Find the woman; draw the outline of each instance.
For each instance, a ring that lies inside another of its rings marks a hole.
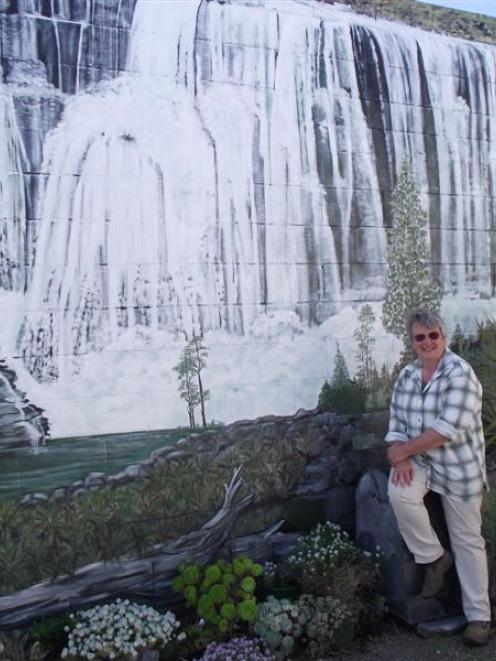
[[[484,540],[481,534],[481,511],[482,493],[486,483],[485,450],[481,416],[482,402],[482,388],[470,365],[447,348],[444,324],[438,313],[418,308],[409,316],[408,329],[417,359],[402,370],[395,384],[391,403],[389,429],[386,440],[389,445],[388,458],[392,468],[388,487],[389,497],[402,535],[416,562],[426,566],[422,597],[433,597],[442,587],[444,575],[453,563],[453,555],[443,548],[431,525],[423,499],[429,490],[440,493],[455,563],[461,586],[463,607],[467,623],[462,639],[469,645],[484,645],[489,639],[491,615],[488,593],[488,574]]]

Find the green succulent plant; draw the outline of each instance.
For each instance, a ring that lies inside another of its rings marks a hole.
[[[238,555],[231,563],[219,558],[215,563],[202,568],[198,563],[185,563],[180,566],[178,576],[174,579],[172,584],[173,590],[183,595],[188,606],[196,609],[198,616],[214,627],[221,634],[232,632],[233,628],[242,623],[250,623],[254,621],[256,615],[255,578],[263,573],[263,567],[244,555]]]
[[[320,659],[330,657],[335,650],[348,644],[353,640],[356,620],[350,608],[339,599],[332,596],[326,596],[302,595],[297,602],[302,617],[306,622],[306,636],[308,640],[308,649],[312,659]]]
[[[277,599],[270,595],[267,600],[258,606],[254,627],[254,631],[263,641],[277,660],[284,660],[294,653],[304,634],[307,620],[307,616],[300,607],[298,603],[294,603],[287,599]]]

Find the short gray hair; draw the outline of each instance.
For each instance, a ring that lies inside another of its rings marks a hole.
[[[419,308],[412,309],[408,315],[407,324],[407,328],[410,340],[413,340],[412,333],[412,328],[414,323],[418,323],[429,328],[435,328],[439,327],[443,336],[446,337],[446,331],[445,324],[439,313],[436,311],[425,308]]]

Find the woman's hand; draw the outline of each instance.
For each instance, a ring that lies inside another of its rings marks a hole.
[[[412,463],[408,458],[395,464],[392,468],[392,481],[394,485],[405,486],[409,486],[413,480],[414,472]]]

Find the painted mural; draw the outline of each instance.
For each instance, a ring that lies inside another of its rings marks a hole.
[[[9,0],[0,4],[1,54],[0,233],[0,434],[5,496],[44,488],[44,481],[24,483],[19,466],[28,462],[30,476],[50,473],[55,460],[44,452],[57,438],[78,438],[66,453],[86,473],[108,462],[112,439],[91,465],[84,463],[93,439],[117,433],[116,444],[133,449],[143,441],[139,433],[188,426],[192,416],[181,390],[180,363],[191,340],[202,337],[204,402],[192,407],[197,423],[217,423],[314,407],[338,347],[355,372],[360,306],[372,304],[376,362],[392,368],[402,344],[381,326],[381,304],[385,295],[386,229],[391,223],[391,193],[403,160],[410,161],[429,220],[429,246],[433,274],[444,291],[443,308],[452,330],[457,322],[467,331],[494,312],[496,185],[496,48],[357,15],[348,6],[307,0],[73,0],[69,1]],[[50,488],[68,480],[69,461],[63,458]]]

